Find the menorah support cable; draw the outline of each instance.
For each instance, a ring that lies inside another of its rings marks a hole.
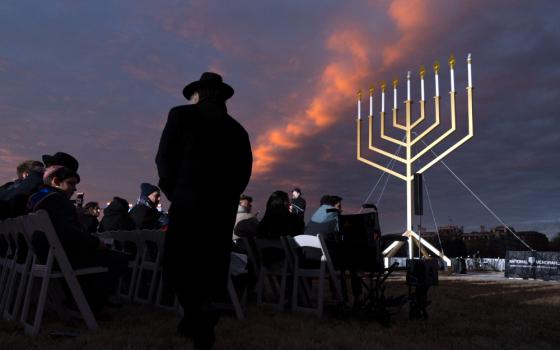
[[[531,251],[536,251],[522,239],[490,208],[475,194],[473,190],[471,190],[469,186],[454,172],[450,168],[443,160],[441,163],[455,178],[483,207],[499,222],[515,237],[522,243]],[[432,150],[431,152],[434,156],[438,157],[439,155]],[[422,141],[425,145],[424,141]]]
[[[420,69],[421,85],[420,116],[412,122],[412,101],[410,97],[410,71],[407,75],[407,98],[404,102],[405,106],[405,117],[404,124],[398,123],[397,91],[398,79],[393,80],[393,94],[392,125],[394,129],[404,131],[404,141],[399,140],[386,135],[385,130],[385,93],[386,85],[383,81],[381,85],[382,94],[380,120],[380,135],[379,140],[385,140],[391,143],[404,147],[406,151],[405,159],[392,154],[375,145],[373,135],[373,88],[369,89],[370,113],[368,120],[368,150],[404,164],[405,168],[404,175],[363,156],[361,149],[362,128],[361,107],[361,92],[358,92],[358,116],[356,121],[357,133],[357,159],[362,162],[396,177],[406,182],[407,213],[406,220],[406,231],[402,234],[408,238],[408,257],[413,258],[413,245],[416,244],[422,254],[427,255],[429,251],[443,259],[447,265],[451,265],[450,259],[424,239],[424,241],[412,228],[412,192],[413,170],[415,163],[428,152],[446,139],[456,131],[456,115],[454,73],[455,60],[453,56],[449,59],[451,89],[449,93],[450,99],[450,128],[428,145],[422,139],[433,132],[440,124],[439,63],[434,64],[435,91],[434,102],[434,122],[420,134],[413,131],[426,120],[424,90],[424,82],[425,68]],[[473,109],[472,100],[473,92],[471,67],[472,63],[470,53],[467,59],[468,69],[467,104],[468,132],[465,136],[418,170],[417,173],[422,173],[444,158],[468,140],[474,136],[473,123]],[[395,242],[382,252],[387,258],[393,256],[404,243],[400,242]],[[413,146],[420,141],[426,146],[417,153],[413,155]]]
[[[380,176],[375,184],[364,201],[363,203],[369,203],[369,201],[373,193],[383,178],[385,174],[385,173]],[[377,201],[376,202],[376,206],[378,206],[380,202],[385,188],[387,184],[387,181],[391,175],[387,174],[387,177],[383,188]],[[396,159],[390,159],[385,167],[390,169],[392,170],[396,161],[394,160]],[[403,146],[399,145],[394,153],[397,157],[399,153],[402,147]],[[364,208],[362,206],[359,211],[358,213],[362,212]],[[404,141],[404,136],[403,138],[403,143]]]

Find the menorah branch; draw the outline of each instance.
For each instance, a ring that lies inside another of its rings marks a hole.
[[[412,140],[411,144],[412,146],[423,138],[435,129],[440,123],[440,97],[435,95],[434,100],[434,109],[435,119],[431,126],[429,127],[414,139]],[[413,124],[413,126],[411,127],[417,126]]]
[[[402,180],[407,181],[407,177],[384,166],[367,159],[361,156],[361,120],[357,118],[356,122],[357,128],[357,159],[362,162],[383,171],[396,177]]]
[[[468,140],[474,136],[473,116],[472,99],[473,90],[472,86],[467,88],[468,100],[468,131],[467,135],[427,164],[419,170],[418,169],[418,173],[422,173],[429,169],[432,166],[459,147]]]
[[[412,122],[411,128],[413,129],[419,125],[425,118],[425,102],[426,101],[422,100],[418,103],[420,103],[420,116],[413,124]]]
[[[369,142],[368,149],[372,151],[376,152],[385,156],[391,158],[404,164],[406,164],[406,159],[397,156],[393,154],[382,149],[378,148],[373,145],[373,136],[372,138],[373,130],[373,121],[372,123],[373,117],[371,116],[369,117],[368,118],[368,136]],[[404,142],[396,140],[394,141],[398,141],[402,146],[407,146]]]
[[[385,112],[381,112],[380,115],[380,134],[382,139],[386,140],[401,146],[405,147],[407,146],[405,142],[399,140],[392,137],[386,135],[385,132]]]
[[[456,130],[456,124],[455,101],[455,92],[450,92],[450,98],[451,120],[451,128],[431,143],[425,148],[413,157],[412,156],[411,162],[415,162],[417,160],[441,142]]]

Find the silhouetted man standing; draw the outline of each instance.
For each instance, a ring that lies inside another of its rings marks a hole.
[[[232,242],[231,235],[235,221],[240,194],[244,191],[249,181],[252,168],[252,155],[248,134],[238,122],[228,115],[225,101],[234,94],[234,90],[222,81],[222,76],[207,72],[202,74],[201,79],[184,87],[183,94],[192,104],[172,108],[162,135],[156,160],[160,180],[158,185],[171,203],[169,211],[170,219],[165,245],[164,276],[173,285],[185,314],[177,330],[182,336],[193,337],[195,348],[210,348],[214,342],[214,327],[218,320],[218,312],[211,306],[214,299],[225,294],[228,276]]]
[[[291,209],[293,214],[295,214],[303,220],[304,220],[305,211],[306,207],[306,203],[305,199],[301,196],[301,190],[298,188],[294,188],[292,191]]]

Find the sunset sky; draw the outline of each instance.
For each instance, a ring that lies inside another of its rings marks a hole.
[[[449,55],[455,55],[458,129],[436,152],[442,152],[466,133],[466,55],[472,52],[474,95],[474,137],[445,159],[446,164],[504,221],[518,230],[537,229],[552,236],[560,231],[560,118],[558,102],[560,95],[560,1],[470,0],[318,1],[156,1],[135,0],[79,2],[70,0],[32,1],[6,0],[0,7],[0,183],[13,179],[18,162],[65,150],[80,160],[81,190],[88,200],[106,202],[116,195],[135,202],[141,182],[158,183],[154,160],[161,132],[170,108],[185,103],[181,89],[206,71],[218,71],[236,92],[228,102],[229,113],[244,125],[250,136],[254,153],[253,176],[246,193],[255,198],[255,209],[262,213],[270,192],[300,187],[307,201],[309,217],[323,194],[340,194],[346,214],[357,211],[379,179],[382,172],[356,161],[356,91],[375,84],[374,114],[380,111],[379,81],[399,78],[399,108],[404,109],[406,71],[412,71],[412,100],[419,101],[419,67],[426,65],[427,117],[433,118],[433,62],[441,62],[442,119],[449,120]],[[464,224],[466,232],[499,224],[441,164],[424,173],[437,224]],[[379,204],[382,232],[400,232],[406,227],[405,182],[391,176],[379,202],[384,176],[369,201]],[[431,231],[435,225],[427,201],[421,224]],[[368,153],[367,157],[385,165],[389,159]],[[387,108],[392,107],[392,90],[385,101]],[[443,121],[438,136],[449,126]],[[386,145],[392,154],[397,147]]]

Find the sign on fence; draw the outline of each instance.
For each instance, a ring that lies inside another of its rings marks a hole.
[[[539,252],[517,251],[508,251],[506,257],[506,262],[505,277],[510,278],[514,278],[552,280],[560,280],[560,252]]]

